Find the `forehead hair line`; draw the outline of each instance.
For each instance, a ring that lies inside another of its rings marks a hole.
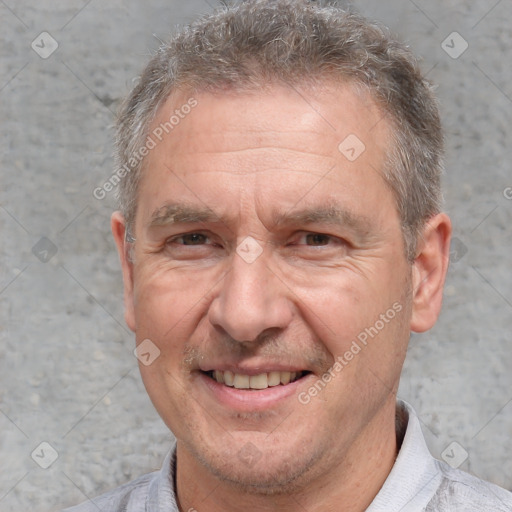
[[[272,227],[286,226],[294,224],[298,225],[317,224],[324,223],[334,225],[347,226],[354,229],[367,231],[371,229],[372,222],[368,217],[351,211],[332,204],[318,206],[308,206],[298,210],[289,210],[285,213],[273,211],[271,215],[271,221]],[[196,223],[221,222],[226,224],[225,217],[217,214],[207,207],[199,207],[183,203],[168,203],[156,209],[153,213],[149,222],[149,227],[163,226],[183,223]]]

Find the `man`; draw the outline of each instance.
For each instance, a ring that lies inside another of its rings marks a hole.
[[[451,221],[440,209],[442,135],[436,102],[412,55],[380,27],[350,13],[300,0],[247,1],[199,20],[161,48],[122,107],[118,123],[117,174],[121,179],[120,210],[112,215],[112,229],[121,259],[124,280],[126,322],[136,335],[142,377],[151,400],[177,441],[159,470],[78,507],[73,511],[309,511],[512,511],[512,494],[434,460],[427,450],[416,415],[410,406],[395,399],[410,332],[423,332],[433,326],[439,314],[449,252]]]

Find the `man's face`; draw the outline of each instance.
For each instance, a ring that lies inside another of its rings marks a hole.
[[[326,86],[321,89],[291,89],[275,86],[265,92],[196,94],[197,105],[148,154],[139,191],[135,226],[134,263],[127,290],[127,320],[139,344],[148,338],[161,353],[150,365],[141,364],[142,379],[157,410],[181,443],[179,447],[222,479],[269,489],[315,473],[349,455],[351,447],[374,429],[378,418],[394,408],[394,398],[410,332],[411,300],[411,268],[405,258],[400,223],[393,195],[381,175],[390,132],[387,121],[369,98],[347,86]],[[186,93],[172,96],[161,109],[150,130],[165,122],[190,98]],[[229,372],[236,374],[233,387],[216,381],[215,375],[231,382]],[[301,372],[298,379],[288,384],[288,372]],[[244,389],[256,375],[251,384],[265,389]],[[320,379],[330,369],[331,379]]]

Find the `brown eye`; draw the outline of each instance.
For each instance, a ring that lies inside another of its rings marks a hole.
[[[199,260],[210,260],[221,257],[223,254],[223,245],[217,242],[217,237],[209,233],[194,232],[190,232],[173,236],[165,241],[165,246],[161,248],[164,250],[165,257],[174,260],[188,261]]]
[[[328,235],[317,233],[311,233],[306,235],[306,241],[307,245],[320,245],[320,246],[328,244],[331,237]]]
[[[205,243],[206,243],[207,239],[208,239],[206,235],[199,233],[188,233],[190,234],[182,235],[174,239],[173,241],[179,241],[180,239],[183,240],[183,245],[201,245]]]

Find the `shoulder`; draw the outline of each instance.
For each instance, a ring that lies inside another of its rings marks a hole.
[[[443,478],[441,483],[437,491],[424,512],[450,511],[479,512],[486,510],[496,512],[512,512],[512,493],[500,487],[485,481],[458,469],[454,469],[444,462],[435,461]]]
[[[79,505],[64,510],[61,512],[98,512],[98,510],[105,510],[111,512],[128,512],[144,510],[150,483],[160,473],[156,471],[144,475],[132,481],[85,502]]]

